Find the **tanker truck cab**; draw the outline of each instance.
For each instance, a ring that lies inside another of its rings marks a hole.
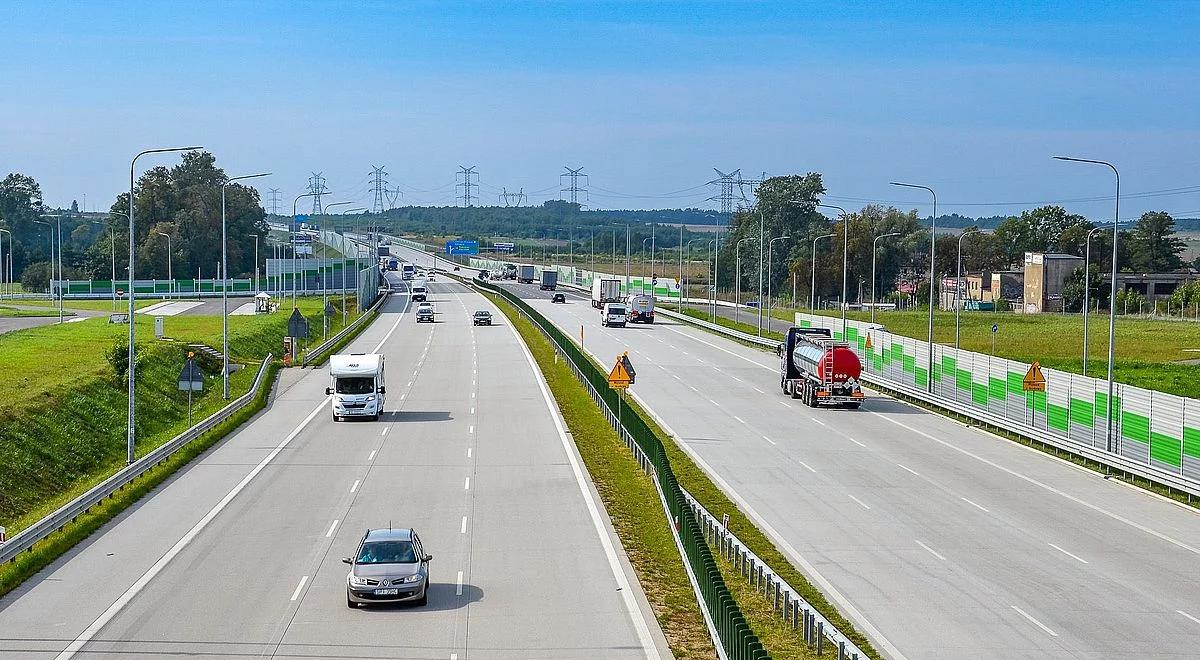
[[[379,354],[339,354],[330,357],[330,386],[326,390],[326,394],[331,396],[331,407],[334,421],[340,421],[353,417],[364,417],[375,421],[383,411],[385,398],[384,373],[384,356]]]
[[[812,407],[831,406],[860,407],[864,397],[860,382],[862,365],[848,343],[834,341],[827,328],[789,328],[784,344],[779,346],[777,351],[781,361],[781,388],[784,393]]]

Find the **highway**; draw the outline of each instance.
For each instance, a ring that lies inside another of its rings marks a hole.
[[[0,658],[110,658],[182,656],[342,658],[658,658],[670,653],[532,360],[510,326],[472,327],[469,314],[492,305],[460,284],[442,283],[430,287],[438,322],[416,325],[406,291],[393,294],[378,317],[346,352],[382,352],[386,358],[387,412],[378,422],[334,422],[324,390],[329,381],[326,369],[285,369],[269,407],[234,434],[0,602]],[[414,526],[432,555],[429,605],[347,609],[344,556],[352,555],[366,527]]]
[[[874,393],[861,410],[809,409],[781,394],[776,356],[661,317],[656,324],[603,329],[585,294],[568,292],[568,304],[551,304],[537,286],[505,283],[572,337],[585,336],[585,349],[605,365],[627,349],[639,375],[633,394],[815,584],[892,658],[1194,658],[1200,641],[1200,517],[1194,510],[989,434]]]

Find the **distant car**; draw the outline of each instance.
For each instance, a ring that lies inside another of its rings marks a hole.
[[[347,576],[347,606],[353,609],[363,604],[413,602],[420,606],[428,603],[429,562],[434,558],[427,553],[415,531],[407,528],[368,529],[358,545],[354,557],[343,557],[343,562],[352,566]]]
[[[456,272],[461,270],[459,266],[457,265],[456,264],[452,270]]]
[[[552,296],[551,301],[553,303],[566,303],[565,295],[562,293],[556,293]]]
[[[429,281],[435,281],[435,273],[429,273],[427,277],[428,282]]]
[[[751,308],[758,308],[759,306],[759,301],[756,300],[746,301],[745,306]]]
[[[488,270],[480,270],[478,275],[478,279],[485,280],[490,279],[491,275]]]
[[[424,321],[434,322],[434,309],[432,305],[428,303],[421,303],[416,310],[416,322],[420,323]]]
[[[490,326],[492,323],[492,316],[490,312],[485,310],[479,310],[473,313],[473,325],[479,326],[480,325],[485,325]]]

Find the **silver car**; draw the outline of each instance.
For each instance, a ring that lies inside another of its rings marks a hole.
[[[369,529],[360,542],[355,557],[343,557],[343,562],[352,566],[347,578],[347,607],[354,608],[361,604],[413,602],[419,605],[426,605],[428,597],[429,563],[434,557],[426,553],[416,532],[408,528]]]

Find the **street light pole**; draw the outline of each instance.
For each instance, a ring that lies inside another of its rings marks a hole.
[[[341,286],[342,300],[342,311],[343,329],[348,325],[346,291],[346,270],[345,255],[343,252]],[[358,263],[357,258],[358,248],[357,243],[352,242],[355,247],[355,263],[356,275],[355,282],[358,283]],[[364,206],[363,208],[349,209],[343,212],[342,215],[353,212],[360,213],[367,210]]]
[[[961,290],[963,286],[962,271],[962,261],[961,257],[962,249],[962,242],[964,237],[970,234],[982,232],[981,229],[976,228],[965,230],[959,234],[957,243],[957,247],[955,301],[955,349],[960,349],[960,323],[961,301]]]
[[[1085,269],[1083,303],[1083,337],[1082,376],[1087,377],[1089,325],[1088,327],[1090,278],[1089,277],[1090,257],[1090,241],[1095,233],[1104,229],[1100,227],[1096,227],[1089,231],[1086,239],[1085,256]],[[1114,302],[1110,302],[1110,307],[1113,303]]]
[[[691,256],[692,244],[698,241],[705,241],[708,239],[699,238],[701,239],[693,239],[689,240],[687,244],[688,258],[689,263],[692,261]],[[681,302],[683,301],[684,297],[681,292]],[[711,240],[707,242],[712,242]]]
[[[235,181],[268,176],[272,173],[258,173],[228,178],[221,186],[221,266],[222,294],[222,362],[223,396],[226,400],[230,399],[228,329],[228,292],[229,284],[228,273],[226,203],[226,188]]]
[[[842,337],[845,341],[847,326],[846,310],[847,312],[848,280],[848,237],[849,215],[845,209],[837,206],[825,204],[817,204],[818,207],[822,207],[834,209],[840,211],[842,215],[843,231],[843,253],[842,276],[842,285],[840,305],[841,307]]]
[[[48,280],[48,289],[47,294],[53,301],[54,291],[53,287],[55,267],[53,233],[53,226],[49,221],[31,220],[35,223],[47,226],[49,235],[48,247],[50,252],[50,270]]]
[[[758,265],[759,269],[758,295],[758,335],[761,336],[763,323],[763,282],[764,278],[763,261],[763,253],[765,246],[765,217],[759,200],[760,227],[759,244],[760,248]]]
[[[740,247],[741,243],[751,240],[758,240],[755,236],[739,239],[735,246],[735,323],[740,321]]]
[[[136,275],[135,268],[135,189],[135,170],[137,160],[145,154],[190,151],[203,149],[199,146],[174,148],[160,148],[141,151],[135,155],[131,162],[130,171],[130,185],[128,203],[128,315],[127,378],[128,401],[127,406],[127,463],[132,464],[135,458],[136,433],[135,428],[135,375],[136,370],[135,351],[136,325],[134,317],[135,309],[135,297],[134,284]]]
[[[11,273],[11,266],[6,272],[5,267],[5,262],[3,258],[3,239],[0,235],[0,285],[4,283],[5,273],[8,273],[8,293],[10,298],[14,298]],[[9,236],[9,261],[11,264],[12,258],[12,254],[15,248],[11,231],[6,229],[0,228],[0,234],[7,233]],[[4,291],[3,286],[0,286],[0,294]]]
[[[328,301],[326,280],[328,276],[326,273],[327,265],[327,243],[325,239],[325,229],[323,225],[320,232],[322,252],[318,264],[318,269],[322,295],[322,306],[321,310],[323,331],[323,341],[327,339],[328,333],[328,318],[325,313]],[[324,215],[332,215],[329,211],[330,207],[350,204],[355,203],[352,201],[342,201],[323,205]]]
[[[292,222],[289,228],[292,253],[291,261],[292,263],[292,295],[293,309],[297,308],[297,276],[296,269],[297,265],[296,260],[296,226],[297,206],[299,199],[306,197],[311,197],[320,193],[311,192],[298,195],[294,198],[293,209]],[[371,231],[368,227],[368,239]]]
[[[937,204],[936,192],[932,188],[921,185],[897,182],[891,182],[891,185],[925,190],[932,195],[933,203],[933,212],[931,216],[930,261],[929,286],[927,339],[928,349],[928,357],[927,388],[928,392],[933,392],[933,366],[934,340],[933,335],[934,313],[935,262]]]
[[[882,238],[901,235],[899,232],[889,232],[876,237],[873,242],[872,257],[872,280],[871,297],[872,301],[871,318],[871,323],[875,324],[875,315],[877,302],[876,291],[876,262],[878,241]]]
[[[1115,175],[1115,206],[1113,227],[1110,304],[1106,412],[1106,445],[1109,452],[1113,451],[1113,440],[1112,436],[1113,428],[1113,376],[1115,345],[1115,307],[1117,288],[1117,250],[1119,227],[1120,179],[1118,169],[1111,163],[1106,161],[1062,156],[1055,156],[1054,159],[1102,165],[1109,167]]]
[[[254,240],[254,269],[253,273],[255,293],[256,295],[260,292],[259,281],[259,269],[258,250],[260,235],[256,234],[253,234]]]
[[[771,272],[772,258],[773,243],[777,241],[790,239],[790,236],[786,235],[771,239],[768,243],[768,272]],[[768,278],[768,288],[766,300],[767,304],[767,317],[766,326],[769,331],[769,327],[772,296],[771,291],[771,280]]]
[[[644,258],[646,246],[646,241],[653,241],[653,236],[643,239],[641,250],[643,255],[642,272],[640,283],[640,291],[643,296],[645,293],[645,284],[646,280],[645,271],[645,260]]]
[[[814,238],[812,249],[811,266],[810,301],[810,313],[815,313],[815,283],[816,261],[816,247],[819,240],[832,237],[836,234],[830,233]]]

